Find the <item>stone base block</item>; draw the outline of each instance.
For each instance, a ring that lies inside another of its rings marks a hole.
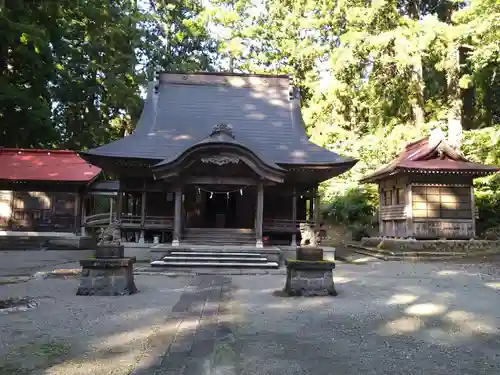
[[[445,253],[462,252],[471,253],[496,249],[500,247],[500,240],[496,241],[480,240],[426,240],[404,239],[374,237],[370,238],[362,238],[360,245],[366,247],[371,247],[383,250],[387,250],[403,254],[407,252],[440,252]]]
[[[109,258],[105,259],[91,259],[79,261],[82,267],[82,273],[80,279],[80,285],[77,291],[77,295],[113,296],[124,295],[129,295],[138,292],[134,282],[133,265],[136,258]]]
[[[287,273],[286,278],[285,293],[291,296],[325,296],[329,295],[336,296],[337,294],[334,286],[333,275],[333,270],[335,267],[335,262],[325,261],[308,261],[286,260]]]
[[[98,258],[124,258],[124,246],[122,245],[98,245],[96,248],[95,253],[95,257]]]
[[[323,259],[323,250],[322,248],[312,247],[298,247],[296,251],[296,259],[298,260],[309,261],[322,261]]]

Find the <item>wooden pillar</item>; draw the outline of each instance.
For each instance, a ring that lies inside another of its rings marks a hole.
[[[475,238],[476,234],[476,206],[475,204],[474,189],[472,184],[470,187],[471,212],[472,217],[471,215],[472,222],[471,220],[472,228],[472,238]]]
[[[73,231],[76,235],[80,229],[81,232],[81,218],[80,220],[81,214],[81,196],[80,192],[75,194],[74,205],[74,226]]]
[[[180,244],[181,229],[182,197],[182,186],[177,186],[175,190],[175,196],[174,219],[174,226],[173,235],[172,246],[179,246]]]
[[[320,198],[319,193],[317,188],[315,189],[314,202],[314,218],[316,231],[319,231],[320,225]]]
[[[122,216],[123,206],[123,191],[118,191],[118,198],[116,216],[116,220],[120,220]]]
[[[297,231],[297,202],[297,194],[295,186],[293,189],[292,196],[292,228],[293,232],[292,233],[292,237],[291,246],[293,247],[297,247],[296,237]]]
[[[123,195],[123,191],[119,190],[118,193],[118,197],[116,215],[116,220],[119,221],[120,221],[122,217],[123,205],[123,200],[124,202]],[[125,242],[125,239],[122,237],[123,235],[121,228],[120,229],[120,235],[122,242]]]
[[[413,209],[412,202],[412,185],[408,183],[405,187],[405,208],[406,226],[405,237],[409,238],[413,238],[414,237],[413,228],[413,216],[412,207]]]
[[[384,201],[382,184],[379,182],[378,188],[379,202],[378,218],[379,226],[379,233],[380,237],[385,237],[385,232],[384,223],[382,219],[382,210],[384,205]]]
[[[314,206],[314,204],[313,199],[311,195],[309,195],[305,197],[306,211],[309,211],[307,212],[306,213],[306,220],[308,221],[312,221],[314,216],[313,212]],[[309,206],[307,208],[307,202],[309,202]]]
[[[257,186],[257,194],[256,217],[255,229],[256,235],[256,248],[262,248],[263,246],[262,237],[263,233],[262,229],[263,223],[263,216],[264,194],[264,185],[260,182]]]
[[[85,222],[86,215],[86,211],[87,199],[88,199],[86,195],[82,195],[80,201],[80,215],[81,219],[80,223],[81,223],[80,231],[80,235],[82,236],[86,236],[86,228],[84,224]]]
[[[140,204],[141,210],[141,229],[138,243],[144,243],[145,229],[146,209],[146,191],[142,191],[141,200],[141,206]]]
[[[113,221],[113,210],[114,198],[111,196],[109,199],[110,208],[109,215],[109,222],[112,223]]]

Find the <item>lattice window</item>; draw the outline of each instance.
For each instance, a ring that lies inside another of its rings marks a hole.
[[[395,191],[396,203],[397,205],[401,205],[405,203],[404,190],[405,189],[399,188],[398,187]]]
[[[469,219],[472,217],[470,187],[455,187],[451,186],[447,187],[412,186],[412,199],[413,217],[418,218],[451,219]]]
[[[383,195],[383,205],[386,206],[391,206],[392,204],[392,200],[393,194],[392,190],[384,190]]]

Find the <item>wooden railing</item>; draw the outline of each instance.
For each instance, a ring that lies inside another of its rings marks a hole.
[[[173,217],[163,216],[145,216],[144,225],[142,225],[142,218],[138,215],[125,215],[120,218],[120,226],[123,228],[135,228],[158,229],[172,229],[174,220]],[[91,227],[100,227],[110,225],[110,213],[98,214],[85,217],[84,222],[84,226]],[[116,220],[116,214],[112,214],[111,220]]]
[[[87,216],[83,219],[83,225],[86,226],[91,227],[106,226],[110,224],[110,216],[113,222],[116,218],[116,214],[102,213],[103,214],[98,214]]]
[[[288,232],[293,232],[294,230],[293,225],[293,221],[290,219],[264,219],[263,224],[263,228],[265,231]],[[298,231],[301,223],[307,223],[310,225],[314,226],[314,221],[300,220],[296,220],[296,226],[295,231]]]

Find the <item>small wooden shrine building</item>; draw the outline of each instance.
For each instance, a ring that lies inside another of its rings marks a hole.
[[[288,76],[209,73],[189,74],[161,73],[158,77],[158,81],[150,85],[142,114],[133,133],[119,140],[88,151],[80,152],[81,157],[117,178],[115,186],[117,196],[116,215],[124,232],[131,231],[140,234],[139,242],[151,242],[154,236],[177,247],[183,241],[190,241],[202,233],[213,237],[225,233],[235,240],[238,233],[248,233],[256,246],[262,247],[264,235],[293,241],[301,221],[318,222],[319,209],[317,189],[319,183],[349,170],[358,160],[340,156],[309,141],[306,135],[301,112],[299,92],[291,84]]]
[[[60,232],[76,233],[80,231],[83,198],[89,186],[100,174],[101,170],[94,166],[90,165],[73,151],[63,150],[19,149],[0,148],[0,230],[11,231]]]
[[[377,183],[379,187],[379,230],[382,237],[426,239],[471,239],[476,235],[475,220],[475,211],[473,187],[473,179],[500,171],[500,168],[471,162],[448,145],[442,133],[436,132],[430,136],[409,144],[405,148],[391,163],[372,174],[363,178],[361,183]]]

